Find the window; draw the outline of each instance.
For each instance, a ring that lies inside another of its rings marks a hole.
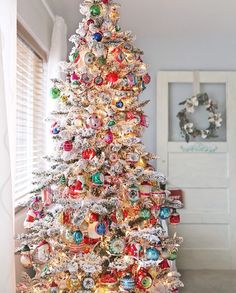
[[[44,60],[33,48],[27,40],[24,40],[21,35],[18,35],[17,40],[17,86],[16,109],[16,152],[15,181],[15,197],[18,199],[28,194],[32,188],[33,171],[41,168],[43,163],[42,158],[44,154],[45,142],[45,127],[44,120],[46,111],[45,88],[45,81]]]

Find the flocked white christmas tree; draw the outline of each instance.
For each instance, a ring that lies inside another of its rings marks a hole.
[[[84,18],[75,34],[69,39],[75,44],[69,56],[69,62],[62,65],[67,75],[66,81],[54,79],[51,91],[52,98],[57,100],[58,106],[51,116],[51,132],[55,147],[53,154],[45,158],[50,162],[50,169],[35,173],[35,189],[32,197],[28,203],[28,210],[24,225],[27,231],[17,237],[21,242],[19,249],[23,266],[35,270],[35,277],[31,279],[28,275],[24,275],[22,283],[18,285],[19,292],[98,292],[178,292],[178,288],[182,286],[179,275],[173,268],[181,238],[168,238],[166,222],[169,218],[172,224],[179,224],[179,216],[175,209],[182,205],[169,197],[169,192],[165,190],[166,178],[152,167],[148,162],[156,157],[146,151],[141,141],[143,129],[149,125],[143,110],[148,101],[139,101],[138,97],[150,81],[146,66],[142,60],[142,52],[134,46],[132,33],[122,32],[118,23],[119,17],[119,5],[111,0],[85,0],[80,8]]]

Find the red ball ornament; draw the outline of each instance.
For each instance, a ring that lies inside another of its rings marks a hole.
[[[118,79],[118,74],[115,72],[111,72],[107,74],[106,79],[107,81],[111,83],[115,83]]]
[[[94,158],[96,154],[96,152],[92,149],[85,149],[87,150],[83,150],[82,153],[82,158],[85,159],[90,160]]]
[[[105,4],[109,4],[109,0],[102,0],[102,3]]]
[[[130,112],[126,112],[126,120],[131,120],[135,118],[135,114],[133,112],[129,111]]]
[[[143,81],[145,84],[149,84],[151,80],[151,78],[149,74],[148,73],[143,76]]]
[[[97,222],[99,219],[99,214],[93,213],[91,213],[89,218],[90,222]]]
[[[90,24],[94,24],[94,20],[92,19],[88,19],[87,23],[88,27]]]
[[[106,273],[102,275],[100,281],[101,284],[103,285],[112,286],[110,285],[115,285],[118,281],[116,275],[113,273],[114,274],[110,273]]]
[[[73,145],[72,141],[66,141],[63,143],[63,147],[64,151],[69,152],[73,149]]]
[[[180,216],[178,212],[177,213],[176,209],[173,209],[173,211],[170,217],[170,223],[175,225],[180,223]]]

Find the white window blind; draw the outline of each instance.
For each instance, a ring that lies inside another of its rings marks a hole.
[[[17,87],[16,110],[16,155],[15,178],[15,195],[17,199],[28,194],[32,188],[32,181],[33,177],[32,172],[41,168],[43,163],[42,158],[45,146],[45,125],[44,121],[46,110],[45,91],[45,83],[44,62],[34,50],[18,36],[17,41]]]

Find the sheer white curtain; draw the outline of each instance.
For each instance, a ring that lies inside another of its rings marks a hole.
[[[13,293],[15,292],[14,248],[14,223],[13,200],[12,190],[11,169],[11,163],[14,167],[14,158],[9,154],[13,154],[12,150],[14,149],[14,135],[8,135],[14,133],[15,94],[16,52],[16,0],[0,0],[0,163],[0,234],[0,259],[1,263],[0,270],[0,292]],[[10,149],[9,146],[9,140],[10,142]]]
[[[51,41],[51,46],[49,54],[48,63],[48,87],[47,91],[49,96],[47,100],[47,114],[49,115],[51,111],[55,110],[56,105],[55,100],[51,99],[49,95],[51,84],[50,79],[54,78],[58,78],[59,79],[65,77],[61,74],[60,69],[60,62],[65,61],[66,61],[67,55],[67,26],[63,18],[59,16],[56,16],[54,20],[54,24],[52,36]],[[51,139],[47,139],[47,152],[49,155],[52,151],[53,147],[53,143]]]

